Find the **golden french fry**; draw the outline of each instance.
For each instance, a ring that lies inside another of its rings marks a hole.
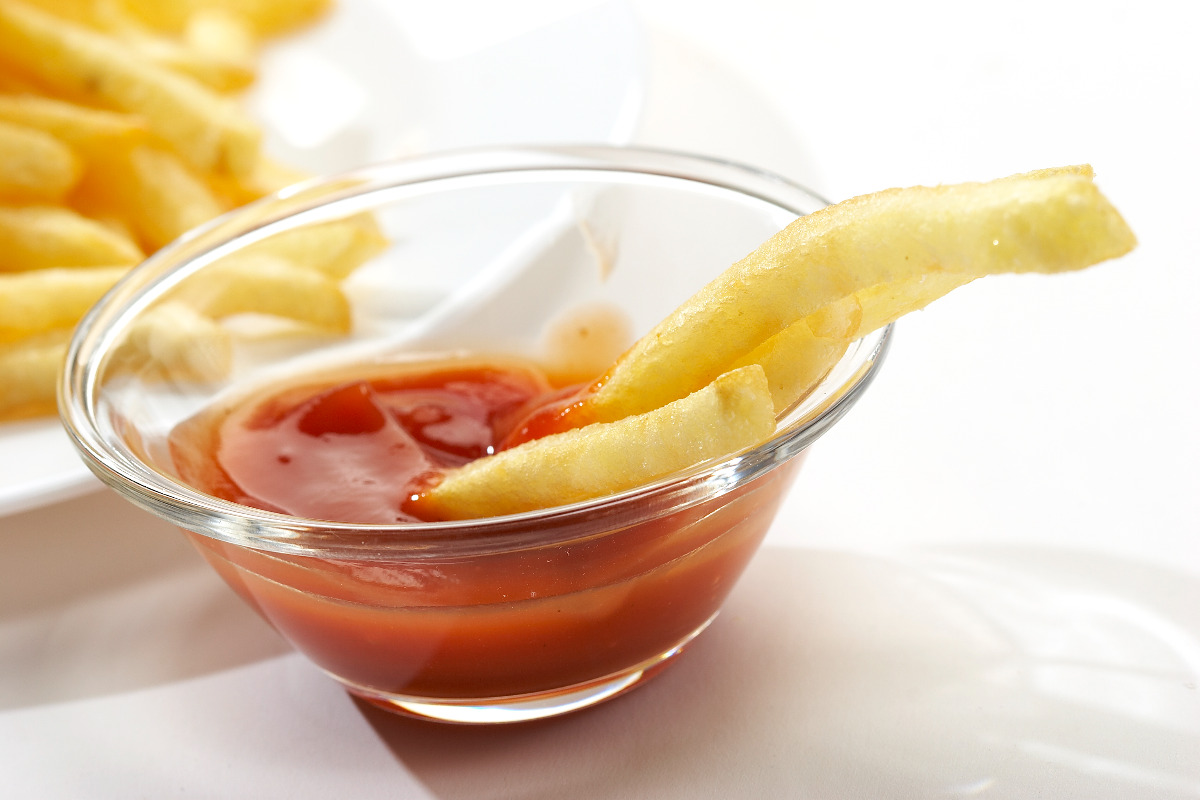
[[[1089,164],[1079,164],[1060,167],[1044,168],[997,179],[1003,181],[1023,181],[1067,175],[1073,175],[1093,180],[1095,176],[1093,167]]]
[[[737,361],[734,366],[757,363],[763,367],[771,387],[777,414],[781,414],[809,393],[840,359],[852,341],[897,320],[901,316],[921,308],[975,278],[955,273],[934,273],[902,281],[870,287],[833,303],[792,324]]]
[[[260,157],[258,129],[220,91],[240,89],[253,79],[258,36],[309,22],[329,4],[324,0],[174,0],[0,0],[0,93],[0,142],[0,384],[9,388],[0,398],[0,414],[21,415],[53,411],[54,374],[71,325],[133,264],[190,229],[230,209],[304,177]],[[140,319],[120,355],[165,379],[210,379],[225,374],[232,356],[231,333],[208,315],[271,314],[329,331],[347,331],[350,319],[348,302],[335,282],[380,248],[378,234],[366,218],[275,242],[257,256],[229,260],[189,287],[189,304],[168,304]]]
[[[218,92],[231,92],[246,88],[254,80],[255,72],[252,51],[236,57],[232,51],[222,52],[215,50],[221,44],[213,38],[214,31],[201,31],[201,47],[193,46],[190,41],[169,38],[127,24],[121,32],[121,37],[150,61],[193,79]]]
[[[182,34],[184,41],[195,50],[229,62],[253,63],[256,47],[255,35],[248,20],[243,16],[227,8],[201,7],[191,11],[187,18]]]
[[[79,179],[82,169],[78,156],[67,146],[52,136],[37,129],[0,121],[0,200],[22,202],[51,202],[61,200]]]
[[[859,291],[841,301],[811,314],[806,319],[808,326],[818,336],[857,338],[897,320],[903,315],[922,308],[935,300],[975,279],[974,275],[949,272],[935,272],[893,282],[876,285]],[[854,311],[847,317],[845,306],[848,300]]]
[[[168,243],[189,230],[216,217],[227,209],[215,196],[204,181],[172,154],[163,150],[143,146],[131,150],[128,155],[127,185],[131,192],[133,202],[141,208],[141,214],[133,218],[135,229],[150,248],[156,249]]]
[[[138,38],[133,44],[153,63],[190,78],[217,92],[228,93],[246,88],[253,82],[255,75],[253,65],[244,63],[233,63],[216,58],[167,40],[146,38]]]
[[[46,269],[10,274],[0,274],[0,341],[22,338],[34,333],[60,328],[68,328],[76,323],[92,305],[128,271],[128,267],[73,269],[68,268]]]
[[[313,176],[298,169],[272,160],[268,158],[262,158],[257,166],[256,171],[244,181],[244,190],[254,192],[253,199],[278,191],[291,185],[307,179]]]
[[[0,92],[13,95],[36,95],[46,92],[46,87],[41,86],[35,81],[24,75],[18,75],[10,69],[5,68],[1,59],[0,62]]]
[[[202,11],[223,11],[242,18],[257,35],[265,36],[283,33],[314,21],[326,12],[331,4],[331,0],[182,0],[170,3],[159,0],[125,0],[125,7],[145,23],[160,30],[177,33],[185,30],[193,14]]]
[[[213,63],[226,65],[231,68],[240,70],[249,81],[255,77],[255,63],[257,44],[253,30],[245,18],[226,9],[214,8],[200,8],[193,11],[188,18],[182,34],[183,40],[190,51]]]
[[[119,10],[116,3],[105,0],[18,0],[24,4],[59,18],[91,28],[106,29],[108,20],[115,10]]]
[[[382,252],[388,243],[373,216],[366,214],[359,214],[350,217],[298,227],[276,234],[247,248],[248,253],[272,255],[286,260],[295,266],[317,272],[335,280],[344,279],[370,258]]]
[[[814,335],[821,337],[855,339],[894,322],[904,315],[923,308],[948,293],[977,279],[977,275],[952,272],[933,272],[863,289],[840,301],[810,314],[805,320]],[[1048,169],[1016,177],[1047,177],[1059,174],[1083,174],[1092,175],[1088,167],[1071,167],[1062,169]],[[854,310],[848,314],[848,301]]]
[[[805,396],[830,370],[841,358],[856,335],[852,334],[861,315],[856,301],[839,301],[822,310],[821,321],[826,327],[819,336],[813,329],[810,317],[799,320],[765,341],[734,364],[734,368],[756,363],[762,367],[768,381],[776,414],[780,415]]]
[[[121,344],[113,352],[113,370],[135,371],[144,379],[156,381],[195,381],[202,382],[219,380],[229,373],[233,357],[232,335],[218,323],[185,304],[169,302],[159,305],[142,315],[133,323]]]
[[[102,33],[65,21],[13,0],[8,0],[0,5],[0,60],[68,97],[90,104],[143,115],[150,129],[172,145],[192,166],[203,171],[226,172],[237,175],[252,173],[258,158],[260,132],[232,103],[196,81],[140,57],[136,50]]]
[[[94,161],[74,197],[74,202],[91,216],[110,216],[121,220],[130,228],[146,251],[155,251],[194,227],[214,218],[228,209],[209,187],[208,183],[171,152],[151,145],[115,150],[102,161]]]
[[[67,265],[82,267],[132,265],[142,260],[143,254],[136,244],[111,227],[64,208],[38,205],[17,207],[0,205],[0,272],[11,272]]]
[[[49,414],[55,410],[57,378],[70,338],[71,329],[62,329],[15,342],[0,345],[0,403],[0,420],[10,420]]]
[[[599,423],[534,440],[449,471],[441,482],[419,499],[421,518],[441,519],[497,516],[568,504],[613,494],[647,484],[703,462],[733,454],[768,437],[775,428],[774,408],[764,372],[755,364],[726,373],[701,390],[658,409],[610,423]]]
[[[118,236],[125,240],[136,241],[136,237],[133,231],[127,223],[122,219],[104,212],[90,214],[89,218],[113,232]]]
[[[264,254],[241,253],[227,258],[189,279],[176,289],[173,299],[191,306],[199,312],[216,319],[242,314],[262,314],[291,320],[326,331],[342,333],[349,331],[351,320],[349,302],[337,282],[317,272],[299,268],[285,259]]]
[[[1127,253],[1136,242],[1126,223],[1095,186],[1086,167],[1013,176],[992,182],[890,190],[845,201],[797,220],[717,278],[655,328],[614,365],[602,386],[588,401],[595,419],[614,419],[661,405],[706,384],[716,373],[792,323],[843,298],[874,286],[913,281],[920,276],[949,271],[966,278],[1001,272],[1058,272],[1077,269]]]
[[[278,163],[264,157],[259,162],[251,174],[243,176],[210,176],[210,182],[216,192],[232,207],[237,207],[261,198],[312,176],[299,170]]]
[[[135,115],[89,108],[60,100],[28,94],[0,95],[0,120],[37,129],[49,134],[90,159],[147,139],[148,132],[144,119]]]

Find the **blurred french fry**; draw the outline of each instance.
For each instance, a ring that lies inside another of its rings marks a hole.
[[[191,51],[212,62],[228,65],[242,70],[250,81],[254,78],[257,41],[253,31],[245,18],[226,9],[214,8],[198,8],[189,15],[182,34],[183,41]]]
[[[122,220],[134,233],[142,247],[149,252],[155,251],[189,230],[228,210],[228,206],[218,199],[205,180],[169,151],[149,144],[112,151],[104,161],[94,161],[74,197],[74,202],[91,216],[105,215]]]
[[[282,164],[269,158],[261,158],[257,166],[255,172],[245,178],[244,183],[245,190],[256,193],[252,199],[256,199],[266,194],[273,193],[311,177],[308,173],[293,167]]]
[[[242,314],[262,314],[291,320],[329,332],[344,333],[350,329],[351,319],[349,303],[338,282],[316,272],[297,267],[285,259],[265,254],[241,253],[224,259],[184,282],[172,296],[175,301],[185,303],[204,315],[217,319]]]
[[[231,209],[307,177],[260,156],[258,130],[224,93],[241,89],[253,79],[260,37],[309,22],[328,7],[326,0],[173,0],[0,0],[0,386],[0,417],[53,412],[54,380],[71,327],[134,263],[188,231]],[[226,374],[232,358],[232,335],[220,318],[259,313],[329,332],[345,332],[350,326],[349,304],[337,283],[382,247],[382,236],[366,215],[281,237],[252,253],[229,259],[177,291],[182,300],[149,311],[135,324],[118,358],[163,379],[210,380]]]
[[[17,74],[10,69],[4,68],[0,59],[0,92],[16,95],[38,95],[46,92],[46,87],[39,85],[35,81],[24,75]]]
[[[168,302],[159,305],[143,314],[133,323],[121,344],[114,350],[112,368],[116,371],[134,371],[142,378],[153,381],[196,381],[203,382],[219,380],[229,373],[233,357],[233,347],[231,334],[218,323],[185,304]]]
[[[192,34],[197,44],[186,38],[181,39],[169,38],[132,25],[123,25],[120,36],[152,62],[193,79],[218,92],[228,93],[246,88],[256,78],[252,47],[242,48],[242,44],[249,45],[252,41],[248,31],[242,27],[245,36],[232,41],[222,42],[219,37],[222,33],[231,37],[238,36],[233,28],[218,29],[213,26],[203,27]]]
[[[0,341],[14,340],[34,333],[73,326],[100,297],[129,271],[127,267],[81,269],[59,268],[0,275]]]
[[[70,148],[52,136],[34,128],[0,121],[0,201],[35,202],[51,202],[61,200],[79,179],[82,169],[80,159]]]
[[[170,3],[159,0],[125,0],[126,8],[146,24],[167,32],[178,33],[185,30],[193,14],[202,11],[222,11],[241,17],[258,36],[277,35],[313,22],[329,9],[332,0],[182,0]]]
[[[260,159],[251,175],[237,176],[211,175],[209,181],[215,192],[232,207],[244,205],[311,177],[308,173],[283,165],[265,157]]]
[[[0,401],[0,420],[10,420],[49,414],[55,410],[57,376],[62,364],[71,332],[70,328],[58,330],[15,342],[0,345]]]
[[[708,460],[731,455],[768,437],[775,428],[775,410],[763,371],[755,364],[727,373],[699,391],[663,407],[611,423],[599,423],[544,437],[469,463],[445,474],[443,481],[419,499],[422,519],[471,518],[518,513],[591,499],[635,488]]]
[[[350,217],[294,228],[272,236],[247,248],[247,253],[264,254],[284,259],[295,266],[319,273],[334,280],[343,280],[370,258],[382,252],[387,242],[373,216],[360,214]]]
[[[37,129],[51,135],[89,159],[105,156],[113,151],[147,139],[148,132],[144,119],[135,115],[90,108],[56,99],[28,94],[0,95],[0,120]]]
[[[133,44],[154,63],[195,80],[214,91],[226,93],[244,89],[252,83],[255,77],[255,72],[252,64],[231,62],[219,59],[168,40],[143,37],[138,37]]]
[[[183,37],[168,36],[151,28],[127,10],[121,0],[18,0],[26,5],[63,20],[107,34],[119,40],[149,60],[194,78],[220,92],[243,88],[253,80],[253,37],[244,22],[240,25],[242,35],[238,43],[252,45],[249,49],[242,47],[235,50],[227,45],[219,50],[213,46],[223,42],[211,32],[203,32],[199,42],[205,47],[197,47],[185,29]],[[227,24],[222,32],[226,40],[232,33]]]
[[[134,233],[130,227],[124,220],[101,211],[87,216],[99,224],[107,228],[115,234],[126,240],[137,241]]]
[[[158,249],[192,228],[210,220],[227,210],[211,191],[205,182],[171,153],[156,148],[144,146],[132,149],[128,155],[128,169],[125,173],[130,200],[142,213],[132,217],[135,230],[149,248]]]
[[[182,35],[185,42],[194,49],[214,57],[233,62],[253,62],[257,44],[255,34],[246,18],[228,9],[220,8],[197,8],[189,14]]]
[[[0,272],[12,272],[63,266],[83,267],[132,265],[142,260],[143,254],[136,244],[112,228],[68,209],[52,206],[38,205],[34,206],[0,206]]]
[[[91,28],[102,29],[106,28],[106,20],[113,9],[118,8],[115,2],[108,0],[19,0],[27,5],[59,18]]]
[[[891,190],[849,200],[800,218],[722,274],[640,340],[610,371],[601,387],[587,401],[594,419],[612,419],[652,408],[686,394],[790,324],[841,299],[875,286],[909,285],[919,277],[948,271],[965,279],[1000,272],[1058,272],[1078,269],[1127,253],[1137,242],[1122,218],[1091,181],[1089,169],[1068,167],[984,183]]]
[[[0,2],[0,60],[69,98],[89,104],[143,115],[150,129],[172,145],[191,165],[200,170],[239,175],[252,173],[258,158],[260,132],[231,102],[196,81],[139,56],[137,50],[99,32],[57,18],[13,0]]]

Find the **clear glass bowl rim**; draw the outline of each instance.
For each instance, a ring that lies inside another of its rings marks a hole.
[[[703,464],[643,487],[590,501],[502,517],[447,522],[369,525],[306,519],[250,508],[206,495],[141,462],[121,441],[112,441],[102,433],[99,369],[105,349],[116,341],[122,324],[172,286],[195,260],[216,250],[235,249],[240,238],[259,237],[330,204],[358,203],[388,189],[429,184],[433,186],[462,178],[523,173],[562,175],[593,173],[649,177],[699,184],[767,202],[793,214],[805,215],[829,204],[810,190],[778,175],[731,161],[665,150],[597,145],[468,148],[381,163],[337,175],[309,180],[222,216],[157,252],[123,278],[80,322],[69,347],[59,386],[59,415],[71,439],[91,472],[129,501],[180,527],[232,544],[291,555],[360,560],[418,560],[470,556],[565,544],[598,536],[692,506],[738,488],[801,453],[847,412],[874,379],[890,343],[892,325],[856,341],[821,387],[825,398],[814,408],[785,415],[773,437],[731,458]]]

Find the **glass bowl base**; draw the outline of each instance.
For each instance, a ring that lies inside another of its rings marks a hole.
[[[716,613],[694,631],[668,650],[631,668],[595,681],[543,692],[495,698],[453,699],[436,699],[379,691],[338,679],[351,694],[383,710],[409,717],[448,723],[483,725],[525,722],[557,716],[590,707],[620,695],[645,683],[667,667],[715,618]]]

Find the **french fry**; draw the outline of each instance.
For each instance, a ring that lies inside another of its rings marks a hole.
[[[953,273],[934,273],[902,281],[870,287],[833,303],[793,323],[737,361],[735,367],[755,363],[760,364],[766,373],[778,416],[782,414],[807,394],[832,368],[843,355],[852,341],[884,326],[971,281],[974,277]]]
[[[194,167],[202,171],[225,172],[236,175],[251,174],[258,159],[260,132],[231,102],[195,81],[138,56],[137,52],[104,34],[57,18],[13,0],[0,3],[0,60],[71,99],[144,116],[150,129],[168,142]]]
[[[76,269],[65,268],[37,270],[12,274],[0,274],[0,341],[7,341],[58,328],[68,328],[78,322],[90,307],[128,271],[127,267]]]
[[[861,314],[856,301],[839,301],[826,308],[820,319],[825,329],[819,334],[812,328],[812,317],[799,320],[765,341],[734,364],[734,368],[755,364],[763,368],[771,392],[776,415],[780,415],[804,397],[832,368],[845,353],[856,331]]]
[[[64,358],[71,332],[69,328],[54,331],[8,344],[0,344],[0,373],[4,378],[0,383],[0,420],[7,421],[52,413],[55,409],[57,376]]]
[[[717,278],[644,337],[612,368],[600,389],[587,400],[593,417],[606,421],[660,406],[712,380],[719,371],[794,322],[841,299],[875,286],[901,285],[925,275],[948,272],[966,279],[999,272],[1057,272],[1079,269],[1126,253],[1136,244],[1132,232],[1092,182],[1089,169],[1051,170],[984,183],[891,190],[850,200],[800,218]]]
[[[200,47],[196,46],[186,29],[182,38],[167,36],[148,27],[125,9],[122,3],[103,0],[18,0],[26,5],[63,20],[113,36],[137,51],[148,60],[189,76],[219,91],[228,91],[243,88],[253,80],[253,48],[232,50],[228,43],[214,37],[214,31],[201,31]],[[243,39],[251,35],[243,22],[240,26]],[[227,39],[231,32],[226,24],[222,32]],[[213,46],[222,44],[224,49],[217,51]]]
[[[71,149],[52,136],[36,129],[0,121],[0,201],[35,202],[51,202],[61,200],[79,179],[82,169],[80,159]]]
[[[237,207],[256,200],[313,176],[264,157],[259,162],[252,174],[237,177],[217,175],[210,176],[210,184],[216,193],[232,207]]]
[[[255,77],[254,64],[229,62],[166,39],[138,36],[130,42],[153,63],[190,78],[217,92],[228,93],[243,89],[250,85]]]
[[[519,513],[602,497],[647,484],[713,458],[730,455],[768,437],[775,427],[774,408],[764,372],[756,364],[729,372],[693,394],[662,407],[612,423],[599,423],[538,439],[467,464],[446,474],[444,480],[419,498],[421,517],[432,519],[471,518]]]
[[[855,307],[851,314],[845,301],[840,301],[810,314],[805,320],[815,336],[852,339],[865,335],[897,320],[902,316],[923,308],[933,301],[979,277],[975,274],[954,272],[931,272],[888,283],[882,283],[858,291],[846,299]],[[1065,167],[1043,169],[999,179],[1006,181],[1025,181],[1067,175],[1073,175],[1092,180],[1095,173],[1090,165],[1074,165]]]
[[[91,214],[89,218],[108,229],[123,239],[131,241],[137,241],[134,233],[130,227],[125,221],[102,211],[98,213]]]
[[[1093,167],[1089,164],[1078,164],[1059,167],[1045,168],[1021,173],[998,179],[1000,181],[1024,181],[1068,175],[1072,175],[1085,178],[1089,180],[1094,180],[1095,175]]]
[[[229,373],[233,357],[232,335],[218,323],[185,304],[166,302],[151,309],[135,321],[118,347],[114,349],[112,369],[119,372],[135,372],[142,378],[153,382],[162,381],[208,382],[221,379]]]
[[[143,254],[136,244],[112,228],[68,209],[52,206],[38,205],[17,207],[0,205],[0,271],[12,272],[68,265],[82,267],[132,265],[142,260]]]
[[[164,304],[139,317],[120,346],[113,351],[114,370],[137,371],[140,377],[154,381],[214,381],[228,374],[232,360],[232,340],[230,334],[217,323],[185,306]],[[0,344],[0,407],[0,420],[6,421],[54,413],[57,379],[72,331],[67,327],[44,332],[18,341]]]
[[[148,139],[148,130],[144,120],[136,115],[89,108],[60,100],[28,94],[0,95],[0,120],[40,130],[54,137],[89,159],[102,157],[114,151]]]
[[[242,253],[228,257],[186,281],[176,289],[172,299],[186,304],[202,314],[217,319],[242,314],[263,314],[291,320],[328,332],[345,333],[350,329],[351,319],[349,303],[338,282],[314,271],[299,268],[285,259],[268,255]]]
[[[36,95],[41,94],[47,91],[46,87],[40,85],[35,81],[24,75],[19,75],[9,69],[5,69],[0,61],[0,92],[8,94],[23,95],[21,94]]]
[[[243,88],[252,80],[259,37],[305,24],[324,11],[328,0],[174,0],[0,0],[0,386],[0,417],[53,412],[54,378],[71,326],[133,264],[202,222],[305,177],[260,156],[258,130],[223,93]],[[345,332],[350,326],[349,305],[337,283],[383,245],[372,219],[364,216],[304,230],[217,266],[176,294],[187,302],[166,303],[138,320],[118,358],[163,379],[211,380],[226,373],[232,357],[232,333],[217,320],[240,314],[268,314],[327,332]]]
[[[253,36],[242,21],[228,14],[216,17],[210,15],[199,20],[194,13],[181,38],[165,36],[148,28],[127,14],[115,13],[110,29],[151,61],[180,74],[186,75],[219,92],[230,92],[246,88],[255,79]]]
[[[805,318],[814,335],[852,339],[860,337],[895,321],[906,314],[924,307],[935,300],[975,279],[974,275],[949,272],[935,272],[888,283],[879,284],[856,292],[843,300],[819,310]],[[847,315],[846,300],[854,309]]]
[[[210,64],[224,65],[229,72],[226,80],[233,82],[224,89],[243,88],[255,78],[256,36],[245,18],[226,9],[214,8],[200,8],[190,14],[181,36],[189,51]],[[239,86],[233,85],[239,78],[246,81]]]
[[[227,62],[252,64],[256,49],[256,36],[248,20],[243,16],[229,9],[212,7],[201,7],[193,10],[188,16],[182,34],[184,40],[193,50]]]
[[[774,428],[774,419],[810,391],[839,359],[852,339],[886,324],[983,275],[1005,272],[1056,272],[1077,269],[1127,253],[1137,242],[1122,218],[1094,186],[1089,166],[1034,172],[985,184],[894,190],[849,201],[795,222],[699,292],[628,351],[572,408],[578,427],[536,439],[446,472],[439,483],[413,499],[419,517],[434,519],[476,518],[557,506],[623,491],[708,459],[727,456],[766,437]],[[714,446],[693,459],[674,455],[681,443],[705,442],[718,416],[690,404],[731,376],[750,374],[765,398],[743,406],[740,413],[768,415],[760,436]],[[659,414],[683,410],[691,422],[673,429],[659,423]],[[714,370],[719,377],[702,389],[671,399]],[[660,459],[675,462],[673,470],[655,472]]]
[[[160,0],[125,0],[126,8],[146,24],[163,31],[178,33],[185,30],[193,14],[202,11],[224,11],[242,18],[258,36],[277,35],[313,22],[329,10],[332,0],[183,0],[169,4]]]
[[[143,248],[152,253],[189,230],[215,217],[229,209],[214,193],[205,180],[169,151],[149,144],[113,151],[102,161],[94,160],[73,201],[92,216],[110,216],[121,220],[134,232]]]
[[[105,0],[20,0],[22,3],[59,18],[84,26],[101,30],[107,27],[107,20],[115,10],[119,10],[116,2]]]
[[[247,253],[266,254],[284,259],[296,266],[316,272],[335,280],[343,280],[370,258],[381,252],[387,243],[374,217],[366,214],[359,214],[350,217],[298,227],[276,234],[247,248]]]

